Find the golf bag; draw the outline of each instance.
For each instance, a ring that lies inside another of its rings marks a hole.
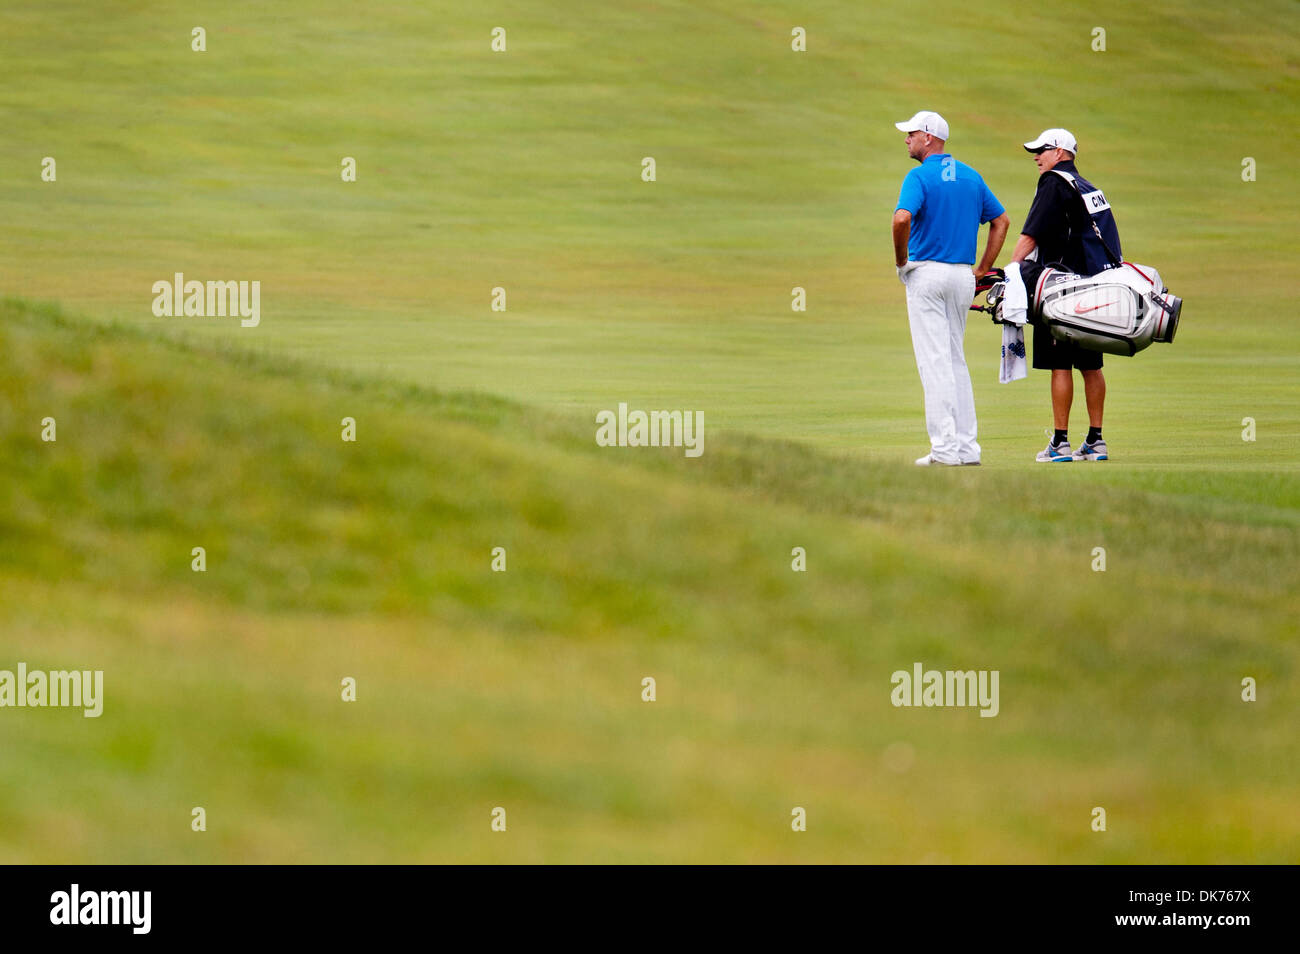
[[[1030,321],[1045,326],[1057,340],[1073,343],[1085,349],[1130,357],[1155,342],[1172,343],[1180,318],[1182,299],[1168,294],[1156,269],[1126,262],[1092,276],[1082,276],[1028,261],[1021,263],[1021,275],[1026,288]],[[1005,293],[1005,274],[999,269],[977,282],[977,291],[986,291],[987,305],[971,307],[991,314],[995,323],[1003,323],[1001,306]]]

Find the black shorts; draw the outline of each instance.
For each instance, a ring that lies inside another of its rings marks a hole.
[[[1080,348],[1074,344],[1058,341],[1045,326],[1034,324],[1032,338],[1033,353],[1032,358],[1032,367],[1041,370],[1066,369],[1075,368],[1081,370],[1100,370],[1103,366],[1103,353]]]

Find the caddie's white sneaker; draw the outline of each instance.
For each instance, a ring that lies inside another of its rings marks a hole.
[[[1068,439],[1059,443],[1053,443],[1054,432],[1050,430],[1045,431],[1050,440],[1046,448],[1038,453],[1035,458],[1036,462],[1069,462],[1074,459]]]
[[[1090,443],[1086,441],[1074,452],[1073,457],[1075,461],[1108,461],[1108,450],[1104,439],[1099,438],[1097,441]]]
[[[932,454],[928,454],[923,457],[917,459],[914,463],[918,466],[957,466],[957,463],[941,461],[934,458]]]
[[[1045,449],[1039,452],[1035,458],[1036,462],[1069,462],[1074,459],[1068,441],[1064,441],[1058,444],[1049,443]]]

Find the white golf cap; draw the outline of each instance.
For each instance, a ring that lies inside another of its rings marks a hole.
[[[1024,148],[1028,151],[1036,153],[1049,148],[1061,148],[1073,153],[1077,153],[1077,143],[1075,138],[1068,130],[1061,128],[1051,128],[1043,131],[1036,140],[1024,143]]]
[[[948,123],[938,113],[931,111],[920,111],[907,121],[896,123],[896,128],[905,132],[922,131],[941,140],[947,140],[949,133]]]

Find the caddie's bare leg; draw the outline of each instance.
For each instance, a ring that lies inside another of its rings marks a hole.
[[[1057,430],[1064,431],[1068,430],[1069,422],[1069,415],[1072,402],[1074,388],[1073,381],[1073,372],[1070,368],[1062,369],[1052,369],[1051,391],[1054,420],[1054,426]]]
[[[1080,372],[1083,378],[1085,396],[1091,427],[1101,429],[1106,391],[1106,385],[1103,370],[1084,370]]]

